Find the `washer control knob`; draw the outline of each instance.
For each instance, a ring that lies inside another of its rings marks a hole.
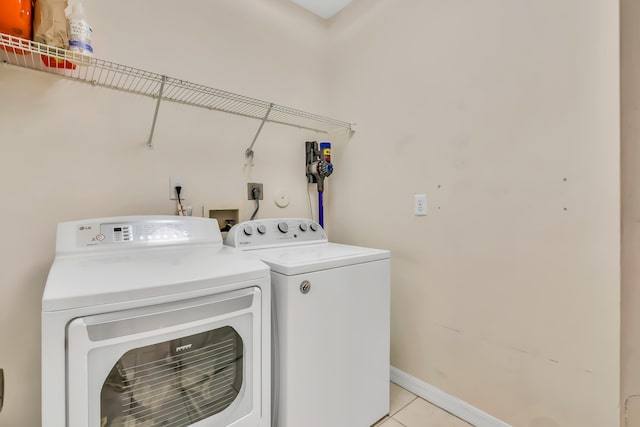
[[[252,227],[247,225],[248,226],[244,226],[243,231],[245,235],[250,236],[253,234],[253,229]]]
[[[308,230],[308,227],[306,223],[303,223],[299,225],[299,229],[304,232]]]
[[[315,223],[310,223],[310,227],[312,231],[317,231],[318,229],[318,225]]]
[[[261,224],[257,226],[257,229],[258,233],[263,234],[267,233],[266,232],[266,226],[262,224]]]
[[[278,227],[279,231],[283,233],[287,233],[288,231],[288,224],[285,222],[280,222],[278,225]]]

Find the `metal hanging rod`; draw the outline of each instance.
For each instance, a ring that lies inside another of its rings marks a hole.
[[[355,124],[283,106],[214,88],[111,62],[70,52],[66,50],[0,33],[0,61],[9,64],[53,74],[63,78],[140,95],[156,98],[158,102],[154,119],[154,127],[159,104],[163,100],[238,115],[268,122],[297,127],[323,133],[327,133],[342,129],[355,130]],[[152,127],[149,143],[150,147],[153,134]]]

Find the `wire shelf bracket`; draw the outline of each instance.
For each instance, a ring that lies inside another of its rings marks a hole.
[[[157,121],[157,118],[164,90],[164,88],[167,78],[166,76],[162,76],[162,82],[160,88],[153,119],[149,139],[147,144],[149,149],[153,149],[153,137]]]
[[[152,126],[147,146],[153,149],[153,138],[160,105],[163,100],[186,105],[243,116],[261,121],[258,131],[246,153],[247,158],[253,155],[252,149],[265,123],[275,123],[323,133],[332,133],[338,130],[355,131],[355,123],[348,122],[319,115],[230,92],[136,68],[107,61],[94,57],[86,56],[43,44],[0,33],[0,62],[56,75],[63,78],[98,86],[153,98],[157,100]]]
[[[263,119],[262,120],[260,125],[255,136],[254,137],[252,142],[245,152],[245,155],[248,160],[249,163],[252,163],[254,155],[253,148],[260,134],[265,123],[268,119],[270,112],[271,112],[274,105],[275,104],[271,103]]]

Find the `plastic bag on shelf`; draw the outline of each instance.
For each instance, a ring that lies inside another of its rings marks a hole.
[[[35,5],[33,26],[34,28],[34,41],[56,47],[61,48],[66,48],[68,41],[67,27],[65,11],[67,4],[66,0],[36,0]]]

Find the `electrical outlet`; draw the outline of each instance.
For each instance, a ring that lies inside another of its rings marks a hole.
[[[259,190],[259,195],[258,199],[263,201],[263,184],[261,183],[248,183],[247,186],[247,190],[248,200],[255,200],[254,196],[253,195],[253,189],[256,188]]]
[[[426,216],[427,214],[427,203],[426,194],[415,194],[414,197],[414,215],[417,216]]]
[[[170,176],[170,200],[177,200],[177,194],[175,189],[176,185],[182,187],[180,197],[183,202],[186,198],[185,193],[185,188],[182,184],[182,180],[181,178],[176,176],[172,176],[171,178]]]

